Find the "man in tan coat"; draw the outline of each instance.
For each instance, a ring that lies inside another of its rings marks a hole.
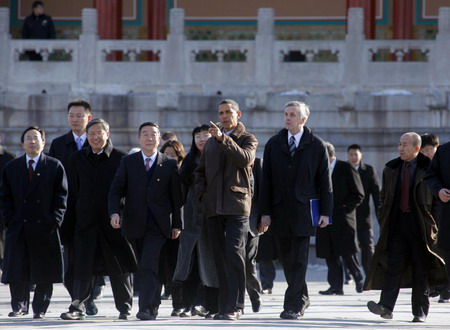
[[[412,304],[413,322],[425,322],[428,313],[429,305],[428,292],[430,285],[438,285],[446,282],[444,266],[442,260],[436,253],[437,226],[436,221],[436,199],[424,179],[425,174],[430,162],[428,158],[420,153],[421,139],[417,133],[411,132],[404,134],[401,138],[398,147],[400,157],[388,162],[383,172],[383,185],[380,196],[380,207],[378,211],[378,216],[380,224],[380,237],[366,279],[364,290],[382,289],[379,303],[370,300],[367,305],[370,311],[386,319],[392,319],[392,314],[400,288],[412,287]]]
[[[244,307],[245,281],[245,240],[248,229],[248,223],[251,206],[251,193],[250,178],[253,164],[256,156],[257,140],[253,135],[247,132],[243,124],[238,121],[242,114],[237,103],[233,100],[223,100],[219,106],[219,117],[221,128],[212,123],[209,131],[212,136],[207,142],[198,167],[195,172],[196,178],[196,191],[198,196],[203,203],[209,234],[213,243],[213,248],[219,284],[219,312],[214,319],[236,320],[240,315]]]

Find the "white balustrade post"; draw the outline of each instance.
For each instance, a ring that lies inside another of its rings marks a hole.
[[[167,79],[162,83],[166,83],[170,85],[183,85],[187,80],[185,66],[186,68],[185,61],[186,58],[185,53],[185,45],[186,39],[184,33],[184,9],[180,8],[174,8],[170,10],[170,20],[169,33],[167,37],[166,47],[161,56],[161,61],[163,72],[163,78]]]
[[[0,7],[0,12],[0,91],[6,90],[8,83],[9,70],[11,57],[9,56],[10,52],[10,44],[11,37],[9,32],[10,16],[9,12],[9,8]]]
[[[367,55],[363,54],[364,32],[364,15],[363,8],[349,8],[348,13],[348,29],[345,40],[344,55],[339,57],[343,60],[341,67],[343,80],[342,83],[346,86],[352,86],[359,85],[364,82],[364,65],[367,65]]]
[[[255,47],[254,58],[248,59],[246,61],[255,61],[255,73],[256,77],[255,81],[258,86],[270,86],[272,82],[274,63],[274,59],[277,58],[278,54],[274,54],[275,45],[274,44],[275,40],[274,35],[274,18],[275,14],[273,8],[258,8],[258,26],[255,41]]]
[[[429,59],[432,63],[433,70],[430,76],[430,85],[434,87],[444,87],[448,88],[450,84],[450,76],[448,73],[450,70],[450,58],[448,55],[450,51],[450,7],[441,7],[439,10],[438,26],[439,30],[436,36],[436,42],[434,50],[430,55]]]
[[[84,89],[93,89],[95,84],[96,68],[98,58],[97,53],[98,49],[97,48],[98,35],[97,30],[97,9],[85,8],[82,11],[82,32],[79,39],[78,58],[78,80],[79,88]]]

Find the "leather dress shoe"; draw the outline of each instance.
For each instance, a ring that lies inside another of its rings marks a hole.
[[[319,294],[324,295],[344,295],[344,294],[343,290],[340,290],[334,289],[330,287],[330,288],[326,289],[328,290],[323,291],[319,291]]]
[[[104,285],[96,285],[93,290],[93,299],[96,300],[101,299],[103,297]]]
[[[205,319],[213,319],[215,317],[214,313],[209,312],[205,315]]]
[[[147,310],[148,311],[139,311],[136,315],[136,317],[140,320],[154,320],[156,319],[156,315],[154,315],[154,314]]]
[[[204,306],[200,305],[196,305],[198,306],[194,306],[193,308],[195,312],[195,314],[201,317],[204,317],[209,313]]]
[[[260,292],[263,294],[272,294],[272,288],[267,288],[269,289],[264,289]]]
[[[373,301],[369,301],[367,304],[367,306],[370,312],[374,313],[373,314],[379,315],[383,318],[386,319],[392,319],[393,317],[392,311],[390,310],[386,307],[380,304]]]
[[[422,323],[426,321],[426,316],[414,316],[413,320],[412,321],[412,322],[417,323]]]
[[[364,283],[362,280],[356,283],[356,292],[358,293],[362,293],[363,291],[363,287]]]
[[[66,320],[84,320],[85,318],[85,313],[82,311],[78,310],[74,310],[72,311],[66,312],[61,314],[60,317],[61,319]]]
[[[223,314],[223,316],[222,320],[235,321],[239,319],[240,315],[239,314],[238,316],[239,312],[234,312],[232,313],[227,313]]]
[[[29,313],[27,312],[26,312],[20,309],[20,310],[17,311],[13,311],[8,314],[8,317],[16,317],[26,315]]]
[[[299,314],[291,310],[285,310],[280,314],[280,318],[285,319],[298,319],[299,315]]]
[[[214,315],[213,319],[216,320],[223,320],[224,318],[224,314],[218,313],[215,315]]]
[[[118,319],[123,320],[128,320],[131,315],[129,312],[123,312],[125,313],[120,313]]]
[[[261,307],[261,300],[259,299],[254,299],[256,300],[252,300],[251,303],[253,312],[256,313],[260,311]]]
[[[164,300],[171,300],[172,298],[172,297],[170,293],[164,292],[161,296],[161,298],[159,299]]]
[[[33,315],[33,319],[44,319],[45,317],[45,313],[41,312],[42,313],[36,313]]]
[[[440,298],[438,301],[438,303],[450,303],[450,299],[444,299]]]
[[[311,299],[303,297],[305,298],[303,298],[304,303],[299,312],[299,316],[303,316],[306,309],[310,307],[310,300]]]
[[[173,317],[177,317],[182,313],[181,309],[173,309],[171,313],[172,318]]]
[[[86,314],[89,315],[97,315],[98,313],[98,309],[96,305],[93,300],[89,300],[85,302]]]

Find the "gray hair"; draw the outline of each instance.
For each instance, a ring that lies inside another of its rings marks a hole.
[[[284,109],[291,106],[295,107],[298,109],[297,112],[300,116],[302,118],[308,118],[310,114],[310,110],[308,106],[304,102],[296,101],[289,101],[284,107]]]
[[[324,145],[326,148],[329,156],[334,157],[335,155],[335,148],[331,143],[326,141],[325,143],[324,141]]]
[[[97,119],[93,119],[87,124],[86,129],[86,134],[92,126],[96,124],[100,124],[101,128],[107,132],[109,132],[110,127],[108,123],[103,119],[99,118],[95,118]]]

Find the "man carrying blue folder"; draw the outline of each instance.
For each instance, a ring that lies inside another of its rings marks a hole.
[[[264,153],[262,185],[260,200],[261,213],[263,214],[259,230],[264,233],[269,228],[278,241],[280,256],[288,286],[285,293],[284,310],[279,316],[284,319],[296,319],[304,314],[310,303],[305,279],[306,275],[310,237],[314,235],[316,230],[312,223],[310,208],[310,199],[320,199],[320,217],[318,223],[321,228],[328,225],[329,217],[332,213],[332,189],[327,152],[322,140],[311,132],[305,125],[310,113],[308,106],[304,102],[290,101],[284,107],[284,128],[267,142]]]

